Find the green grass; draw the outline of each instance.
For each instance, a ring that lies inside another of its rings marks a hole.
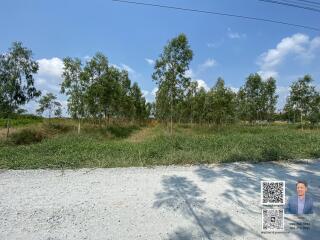
[[[302,158],[320,158],[320,131],[315,129],[301,131],[294,126],[284,125],[254,126],[237,125],[220,127],[207,127],[195,126],[191,127],[181,126],[176,126],[172,138],[165,129],[159,125],[149,129],[148,134],[142,134],[143,138],[139,141],[131,141],[129,137],[147,129],[143,127],[129,126],[110,126],[106,128],[93,127],[87,126],[83,128],[82,134],[78,135],[74,130],[62,131],[58,132],[53,136],[46,138],[39,143],[24,145],[14,145],[1,141],[0,146],[0,168],[17,169],[52,168],[113,167],[146,166],[180,164],[217,163],[224,162],[245,161],[252,162],[286,160]]]
[[[12,127],[16,127],[29,125],[39,123],[43,121],[43,118],[35,116],[25,116],[21,115],[23,116],[16,117],[12,119],[10,119],[10,126]],[[6,128],[7,126],[7,119],[3,118],[0,118],[0,128]]]

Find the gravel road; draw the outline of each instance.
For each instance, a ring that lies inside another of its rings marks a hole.
[[[266,163],[256,164],[238,163],[215,165],[187,166],[177,166],[146,168],[85,169],[73,170],[0,170],[0,240],[21,239],[25,240],[106,239],[142,239],[146,240],[161,239],[247,239],[319,239],[320,231],[319,209],[320,197],[320,159],[316,160],[306,160],[293,163]],[[295,216],[285,215],[285,233],[261,233],[261,212],[263,208],[260,204],[260,180],[286,180],[286,195],[289,196],[295,193],[295,181],[300,178],[306,179],[310,185],[309,192],[314,199],[315,213],[302,219]],[[289,229],[292,224],[306,223],[309,229]]]

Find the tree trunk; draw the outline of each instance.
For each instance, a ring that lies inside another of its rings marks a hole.
[[[171,121],[170,125],[171,123],[170,130],[170,134],[172,135],[173,121],[173,93],[171,89],[171,120],[169,121]]]
[[[8,138],[9,137],[10,129],[10,120],[11,119],[7,118],[7,132],[6,137]]]
[[[303,119],[302,114],[302,110],[300,115],[301,121],[301,126],[302,130],[304,130],[303,127],[303,122],[302,124]]]
[[[51,110],[49,110],[49,125],[51,125]]]
[[[81,119],[79,117],[78,122],[78,134],[80,134],[81,126]]]

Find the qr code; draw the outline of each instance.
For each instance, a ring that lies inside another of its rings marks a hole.
[[[262,212],[262,231],[283,231],[284,229],[284,213],[283,209],[263,209]]]
[[[285,203],[285,182],[283,181],[261,181],[261,204],[264,205],[284,205]]]

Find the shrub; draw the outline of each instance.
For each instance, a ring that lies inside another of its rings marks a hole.
[[[42,141],[45,137],[45,135],[42,131],[34,129],[23,129],[23,130],[13,133],[12,133],[10,138],[13,143],[17,145],[27,144],[36,143]]]
[[[125,126],[115,125],[111,125],[113,126],[109,126],[105,129],[109,132],[114,136],[118,138],[125,138],[129,136],[135,131],[139,129],[139,127],[134,125],[130,126]]]
[[[44,126],[45,128],[49,130],[53,130],[54,132],[58,132],[65,133],[72,130],[74,128],[70,125],[65,124],[61,123],[46,123]]]

